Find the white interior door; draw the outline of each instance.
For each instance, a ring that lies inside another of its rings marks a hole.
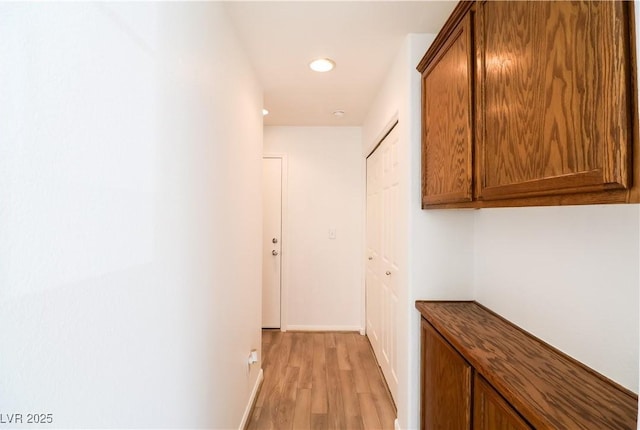
[[[365,282],[366,286],[366,328],[367,334],[376,354],[380,350],[382,323],[381,319],[382,313],[381,303],[380,270],[380,262],[382,223],[382,183],[381,179],[382,173],[381,152],[377,150],[367,158],[367,171],[366,228],[367,233],[366,242],[367,257]]]
[[[263,162],[263,280],[262,303],[262,328],[281,328],[281,300],[282,224],[282,158],[264,157]]]
[[[385,138],[378,147],[367,159],[367,241],[366,284],[366,313],[367,333],[392,395],[396,400],[398,383],[397,356],[398,258],[398,224],[399,184],[398,143],[397,131],[395,127]]]

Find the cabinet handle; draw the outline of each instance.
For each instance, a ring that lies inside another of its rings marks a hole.
[[[387,276],[391,275],[391,272],[390,271],[386,271],[385,273]]]

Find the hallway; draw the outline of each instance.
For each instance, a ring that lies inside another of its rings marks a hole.
[[[258,429],[393,429],[396,412],[367,338],[352,332],[282,332],[278,330],[263,330],[262,344],[264,380],[247,428],[251,430]]]

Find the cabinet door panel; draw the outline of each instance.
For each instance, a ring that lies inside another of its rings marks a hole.
[[[631,128],[629,44],[625,36],[628,32],[627,5],[622,2],[563,2],[513,2],[487,1],[478,7],[476,32],[477,46],[478,108],[481,116],[477,130],[479,197],[484,200],[628,188],[630,184],[628,158],[632,136]]]
[[[502,397],[488,384],[484,378],[476,374],[474,380],[474,430],[530,430],[532,429]]]
[[[464,430],[470,429],[471,421],[471,367],[437,332],[431,325],[423,320],[422,325],[422,361],[423,365],[422,384],[422,429]]]
[[[450,36],[438,55],[423,73],[422,97],[423,103],[423,131],[422,164],[423,205],[472,201],[472,147],[473,135],[471,125],[472,118],[471,75],[471,17],[467,15]]]

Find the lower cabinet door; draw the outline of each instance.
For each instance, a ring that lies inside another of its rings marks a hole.
[[[476,373],[474,383],[474,414],[473,418],[474,426],[474,430],[531,430],[532,428],[501,396],[484,378]]]
[[[423,430],[469,430],[471,426],[471,380],[472,370],[470,366],[458,352],[427,322],[422,320],[422,419],[421,425]]]

